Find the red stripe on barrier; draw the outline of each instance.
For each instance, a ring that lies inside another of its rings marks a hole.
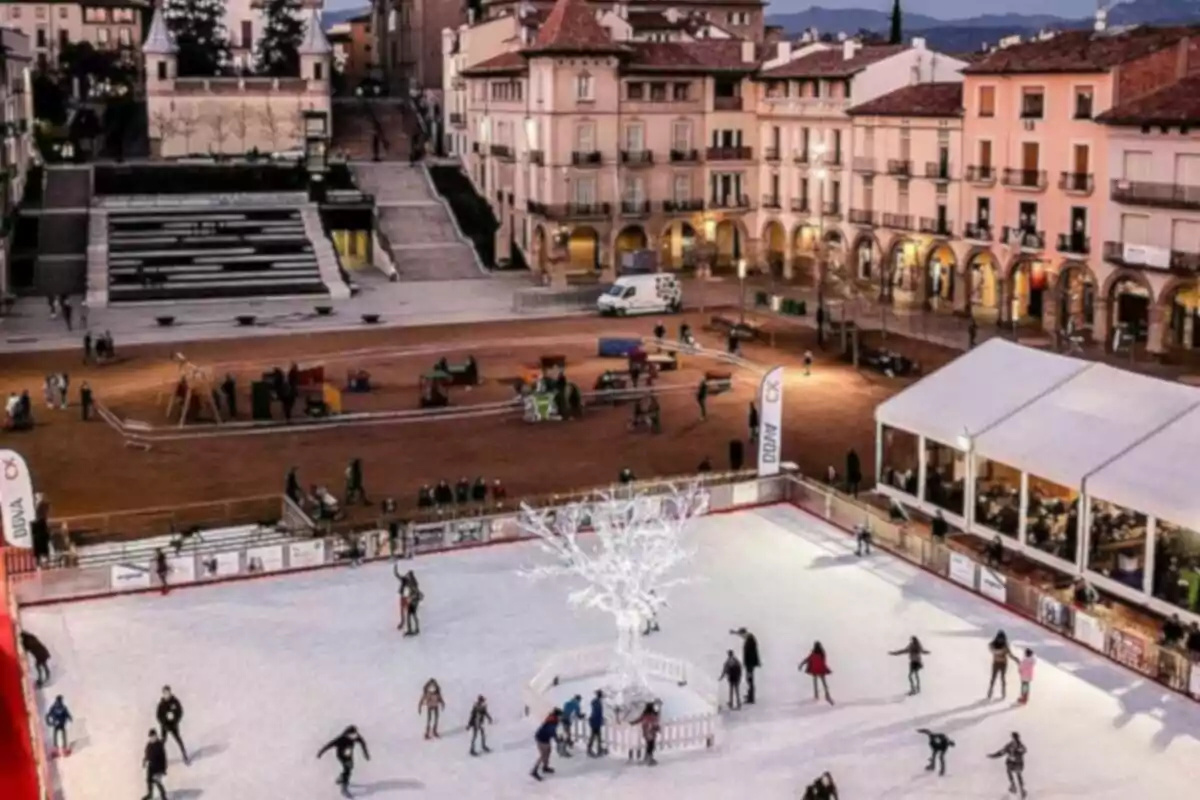
[[[30,734],[30,711],[26,704],[21,652],[16,634],[17,624],[10,610],[15,607],[9,600],[5,559],[0,558],[0,784],[4,800],[40,800],[42,795],[33,741]]]

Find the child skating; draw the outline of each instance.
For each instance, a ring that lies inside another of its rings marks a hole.
[[[47,713],[45,719],[47,726],[51,729],[52,737],[52,756],[56,758],[71,755],[70,740],[67,731],[67,726],[74,720],[65,703],[63,696],[58,695]]]
[[[1020,696],[1018,700],[1018,704],[1023,705],[1027,704],[1029,697],[1036,664],[1036,659],[1032,650],[1028,648],[1024,651],[1024,656],[1018,660],[1014,655],[1013,660],[1017,662],[1020,681]]]
[[[424,686],[418,708],[418,714],[424,713],[426,718],[424,739],[440,738],[438,727],[440,711],[446,706],[438,682],[431,678]]]

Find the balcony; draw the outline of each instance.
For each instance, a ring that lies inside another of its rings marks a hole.
[[[842,215],[842,210],[838,201],[826,201],[821,205],[822,216],[827,218],[836,219],[840,219]]]
[[[765,161],[772,162],[776,162],[780,161],[780,149],[777,147],[772,147],[768,148],[765,148],[763,152],[763,157]]]
[[[540,150],[530,150],[528,153],[528,159],[530,164],[541,166],[544,166],[544,151]]]
[[[689,213],[699,212],[704,210],[704,200],[697,198],[691,199],[681,199],[667,200],[663,202],[663,211],[668,214]]]
[[[490,153],[491,155],[506,161],[514,161],[514,156],[512,146],[497,144],[492,144],[490,147]]]
[[[1023,250],[1030,251],[1043,251],[1045,247],[1045,236],[1044,231],[1037,231],[1030,228],[1004,226],[1002,233],[1003,243],[1011,247],[1018,247]]]
[[[698,150],[692,149],[671,149],[669,157],[671,163],[695,163],[699,161],[699,154]]]
[[[990,225],[979,223],[967,223],[964,227],[963,239],[980,242],[991,242],[993,239],[993,232]]]
[[[580,167],[593,167],[602,165],[602,154],[598,151],[573,151],[571,155],[571,162],[573,166]]]
[[[897,159],[889,159],[887,163],[887,174],[900,177],[911,177],[912,171],[912,164],[911,160]]]
[[[466,123],[466,115],[460,112],[451,112],[449,115],[450,124],[455,127],[465,127]]]
[[[486,154],[480,142],[475,141],[471,143],[471,149],[474,154],[482,155]]]
[[[966,174],[966,180],[972,183],[984,185],[993,185],[997,178],[995,166],[987,165],[972,165],[967,167]]]
[[[1060,173],[1059,189],[1067,193],[1079,195],[1091,195],[1094,190],[1094,179],[1092,174],[1086,173],[1064,172]]]
[[[766,209],[772,209],[777,210],[781,209],[781,204],[780,197],[776,194],[764,194],[762,198],[762,207]]]
[[[647,200],[626,200],[621,202],[621,214],[624,216],[648,216],[651,212],[651,203]]]
[[[1195,186],[1172,183],[1143,182],[1114,179],[1111,183],[1111,200],[1125,204],[1180,209],[1200,210],[1200,186]]]
[[[874,227],[878,225],[878,213],[872,210],[856,209],[850,209],[848,219],[851,224],[870,227]]]
[[[714,111],[742,111],[744,105],[742,96],[715,96],[713,99],[713,107]]]
[[[556,220],[594,219],[611,217],[612,213],[612,207],[610,203],[570,203],[555,205],[550,205],[534,201],[527,201],[527,209],[530,214],[537,215]]]
[[[953,225],[949,220],[921,217],[918,222],[918,229],[920,233],[938,237],[953,237]]]
[[[1090,254],[1090,238],[1086,236],[1078,234],[1059,234],[1057,240],[1057,251],[1062,254],[1081,255],[1086,255]]]
[[[925,166],[925,177],[940,182],[947,182],[951,180],[949,164],[942,162],[927,162]]]
[[[914,221],[912,215],[904,214],[884,213],[882,216],[882,222],[884,227],[890,228],[898,230],[911,231],[915,231]]]
[[[650,166],[654,164],[653,152],[648,150],[620,150],[621,163],[629,167]]]
[[[793,155],[793,163],[799,165],[808,165],[810,161],[809,153],[807,148],[797,151]]]
[[[729,147],[709,147],[706,152],[706,160],[711,161],[747,161],[752,160],[753,148],[741,146],[731,146]]]
[[[1047,184],[1046,173],[1042,170],[1016,169],[1006,168],[1003,173],[1002,184],[1011,188],[1024,189],[1034,191],[1040,191],[1045,189]]]
[[[824,156],[821,161],[821,165],[830,168],[841,168],[843,165],[843,156],[842,151],[838,150]]]
[[[1105,241],[1103,248],[1103,256],[1105,260],[1116,265],[1130,267],[1163,270],[1185,275],[1194,275],[1200,272],[1200,253],[1155,248],[1116,241]]]
[[[869,157],[854,157],[852,164],[852,168],[854,172],[866,174],[873,174],[877,171],[876,160]]]
[[[707,207],[713,209],[736,210],[746,210],[751,207],[749,195],[744,195],[730,194],[728,195],[718,196],[712,197]]]
[[[808,197],[802,197],[798,198],[793,198],[790,202],[790,208],[793,213],[797,213],[806,214],[810,213],[810,203]]]

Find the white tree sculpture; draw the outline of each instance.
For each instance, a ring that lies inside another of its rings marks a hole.
[[[538,537],[542,549],[555,562],[527,570],[522,574],[535,579],[566,576],[582,578],[588,585],[567,595],[570,604],[600,610],[614,615],[617,637],[608,690],[611,702],[621,705],[651,693],[641,645],[646,622],[666,603],[666,590],[692,580],[688,576],[670,574],[693,555],[685,545],[685,534],[692,519],[708,510],[708,493],[695,485],[658,495],[638,494],[629,489],[597,494],[596,498],[547,512],[523,507],[520,524],[525,531]]]

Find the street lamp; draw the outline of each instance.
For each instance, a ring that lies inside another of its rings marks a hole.
[[[737,262],[737,273],[739,281],[740,309],[739,324],[745,325],[745,310],[746,306],[745,293],[745,283],[747,275],[747,262],[745,258],[739,258]]]

